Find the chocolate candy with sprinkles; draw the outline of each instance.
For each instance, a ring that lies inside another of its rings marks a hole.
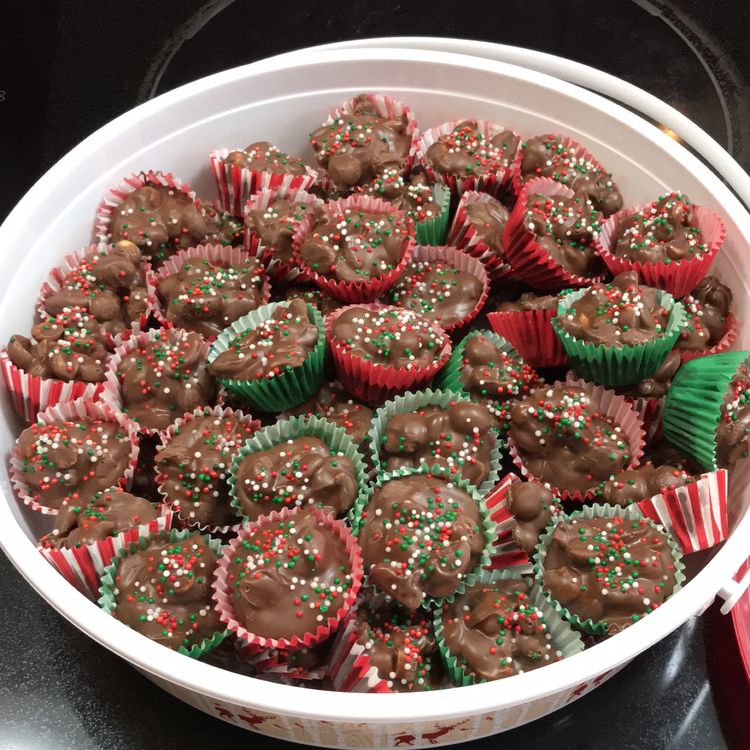
[[[238,166],[256,172],[265,172],[284,175],[306,175],[306,168],[302,160],[298,157],[290,155],[267,141],[258,141],[241,150],[230,151],[224,159],[224,163],[231,166]]]
[[[721,413],[716,432],[716,454],[717,462],[720,467],[733,467],[738,460],[747,457],[750,445],[750,373],[745,362],[740,367],[737,373],[730,383],[721,408]]]
[[[561,512],[561,503],[552,494],[548,488],[536,482],[512,482],[509,487],[507,493],[507,499],[508,507],[515,521],[512,530],[514,542],[531,557],[533,556],[541,534],[557,513]]]
[[[664,489],[670,487],[679,487],[693,481],[693,477],[684,469],[666,464],[656,465],[650,461],[646,461],[635,469],[628,469],[620,472],[600,486],[597,491],[597,495],[602,501],[611,505],[627,506],[658,494]]]

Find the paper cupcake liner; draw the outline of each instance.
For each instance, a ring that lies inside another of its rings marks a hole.
[[[667,292],[657,289],[657,302],[669,312],[669,317],[664,333],[646,342],[632,346],[610,346],[584,341],[569,334],[560,323],[561,319],[589,289],[583,289],[561,296],[558,305],[558,314],[552,321],[552,326],[558,336],[572,366],[581,377],[604,385],[619,386],[639,383],[654,373],[673,347],[684,325],[685,314],[684,307]]]
[[[633,405],[644,426],[647,442],[653,441],[659,438],[661,434],[661,417],[665,401],[664,397],[655,398],[643,397],[633,399],[629,399]]]
[[[233,460],[229,478],[231,504],[240,518],[248,520],[243,511],[236,492],[236,476],[239,465],[246,456],[255,452],[269,450],[284,442],[303,436],[318,438],[328,445],[331,451],[344,456],[350,460],[354,466],[355,478],[360,496],[366,491],[368,480],[368,471],[363,456],[344,429],[327,420],[313,416],[295,416],[287,419],[281,419],[259,430],[247,440]],[[268,513],[280,511],[279,507],[268,507]]]
[[[680,549],[668,532],[642,513],[640,509],[634,505],[624,508],[607,504],[593,504],[571,514],[562,514],[557,523],[566,522],[576,518],[591,519],[595,517],[615,518],[620,517],[630,520],[645,519],[652,528],[665,534],[675,567],[675,585],[671,596],[679,590],[686,579]],[[546,551],[550,544],[556,524],[549,526],[540,539],[534,558],[535,579],[545,597],[560,616],[574,627],[586,633],[597,635],[608,635],[606,622],[600,622],[589,619],[583,620],[556,601],[544,587],[543,580]]]
[[[461,477],[457,477],[444,467],[431,467],[423,464],[416,468],[402,468],[387,472],[381,472],[365,491],[360,494],[349,515],[349,519],[353,534],[358,537],[363,530],[364,521],[363,513],[377,489],[394,479],[416,475],[428,475],[444,479],[471,497],[476,503],[480,511],[485,542],[478,564],[473,570],[467,573],[461,581],[457,581],[457,586],[464,584],[468,586],[477,581],[482,572],[489,564],[493,552],[496,535],[495,524],[492,520],[484,498],[476,487]],[[444,597],[424,597],[421,607],[439,606],[448,599]],[[379,590],[370,580],[370,584],[377,592]]]
[[[166,329],[159,328],[139,333],[125,341],[120,343],[110,359],[106,372],[104,386],[99,399],[115,410],[127,414],[127,409],[124,405],[117,375],[117,370],[122,359],[138,347],[158,340],[162,340],[172,343],[182,340],[188,334],[185,330],[176,328]],[[143,426],[133,420],[139,430],[151,436],[159,436],[160,430]],[[204,340],[200,353],[201,358],[209,355],[210,342]]]
[[[115,578],[120,564],[125,557],[140,550],[145,549],[149,542],[157,536],[167,539],[172,542],[181,541],[190,536],[193,532],[186,530],[180,530],[172,529],[171,531],[141,536],[118,551],[104,571],[101,580],[98,603],[101,609],[112,616],[116,608],[116,583]],[[198,659],[220,644],[226,638],[227,630],[216,631],[210,638],[204,638],[200,644],[195,644],[189,649],[181,646],[176,650],[181,654]],[[218,560],[221,560],[223,547],[221,541],[206,535],[202,535],[205,541]]]
[[[496,531],[492,555],[486,570],[509,569],[518,574],[528,574],[531,570],[531,562],[527,553],[519,548],[514,539],[513,531],[518,524],[509,507],[507,497],[509,489],[514,483],[522,481],[518,476],[512,473],[507,473],[490,492],[485,495],[485,502],[489,512],[491,520],[495,523]]]
[[[722,353],[729,349],[735,341],[739,333],[739,322],[733,314],[728,313],[726,317],[724,334],[720,340],[711,347],[700,350],[679,350],[682,362],[684,363],[697,358]]]
[[[645,516],[662,525],[675,539],[685,555],[715,546],[727,538],[729,531],[727,503],[728,499],[728,472],[725,468],[717,471],[701,474],[696,481],[684,485],[665,488],[659,493],[636,504]]]
[[[533,584],[529,577],[522,577],[530,588],[529,595],[530,603],[541,612],[551,638],[551,642],[559,659],[568,658],[584,650],[584,643],[580,635],[561,616],[545,597],[538,584]],[[455,686],[466,686],[485,682],[485,680],[477,680],[465,667],[458,656],[452,653],[445,641],[442,617],[442,609],[437,609],[434,614],[435,633],[440,653],[448,675]],[[477,583],[491,585],[504,580],[513,580],[519,577],[517,573],[511,570],[484,571]],[[453,603],[462,592],[458,592],[448,599],[447,604]]]
[[[493,196],[486,193],[471,190],[463,193],[458,203],[455,215],[447,236],[446,244],[456,247],[463,252],[482,261],[485,265],[490,278],[493,282],[513,277],[513,271],[508,263],[480,238],[466,211],[466,206],[478,203],[487,203],[493,200]]]
[[[620,427],[622,435],[628,446],[630,459],[625,469],[633,469],[639,466],[645,444],[645,435],[642,423],[632,404],[624,397],[618,395],[613,391],[583,380],[566,382],[567,385],[579,387],[589,396],[592,410],[607,418],[616,426]],[[566,500],[582,501],[591,499],[595,496],[596,485],[584,492],[579,491],[571,492],[567,489],[551,486],[532,475],[519,452],[510,434],[508,440],[508,450],[514,464],[528,481],[536,481],[550,488],[554,496]],[[552,387],[563,384],[557,381]]]
[[[215,244],[204,244],[183,250],[168,258],[155,272],[148,263],[147,277],[151,287],[155,290],[153,314],[159,324],[165,328],[173,328],[175,324],[167,319],[165,307],[158,295],[158,285],[162,280],[179,272],[186,262],[196,258],[207,261],[214,265],[225,268],[241,266],[249,260],[251,254],[239,248]],[[269,302],[271,294],[271,285],[268,277],[264,272],[261,277],[261,306]],[[206,340],[212,340],[209,336]]]
[[[322,317],[316,308],[308,303],[307,308],[309,318],[318,328],[318,339],[315,346],[302,364],[289,371],[273,377],[254,381],[219,377],[218,381],[231,392],[250,404],[253,409],[262,412],[278,412],[298,406],[319,390],[324,380],[325,338],[325,331]],[[234,337],[249,329],[256,328],[275,313],[277,309],[288,307],[288,301],[264,305],[240,318],[225,329],[212,345],[208,355],[209,365],[222,353],[228,350]]]
[[[438,172],[430,165],[426,157],[428,149],[443,135],[449,135],[464,120],[456,120],[443,123],[427,130],[414,140],[412,149],[415,161],[423,166],[430,181],[446,184],[450,188],[453,195],[459,196],[466,191],[473,190],[488,193],[494,196],[502,195],[510,185],[511,173],[510,167],[499,169],[494,173],[482,176],[472,176],[461,178],[450,175],[445,175]],[[488,139],[506,129],[490,121],[477,119],[478,130]]]
[[[465,254],[450,246],[435,246],[415,245],[411,260],[412,265],[422,262],[431,264],[441,262],[446,264],[460,272],[467,273],[477,278],[482,286],[482,293],[474,308],[464,318],[450,325],[445,325],[439,321],[436,321],[443,329],[447,333],[451,334],[469,325],[483,309],[486,303],[489,292],[489,278],[483,263],[479,260]],[[412,308],[406,308],[420,313],[420,309]],[[407,305],[397,304],[402,308]]]
[[[446,244],[445,240],[448,229],[448,223],[450,211],[450,203],[451,195],[450,190],[447,186],[440,184],[432,185],[432,193],[435,204],[439,209],[438,215],[415,223],[416,244],[421,245],[427,245],[440,246]]]
[[[337,280],[318,273],[308,266],[301,253],[301,247],[308,234],[315,228],[316,219],[310,215],[304,216],[297,225],[292,239],[293,245],[293,263],[301,269],[304,276],[312,281],[321,289],[337,299],[347,303],[367,302],[375,300],[393,286],[409,264],[414,246],[413,227],[411,221],[406,219],[404,212],[395,210],[393,205],[382,199],[360,194],[356,194],[344,199],[327,201],[323,206],[327,214],[342,213],[347,209],[364,212],[387,215],[404,221],[408,231],[403,240],[400,261],[393,269],[377,278],[372,278],[366,281],[348,282]]]
[[[301,276],[301,269],[289,263],[281,263],[274,253],[274,248],[263,244],[259,235],[249,229],[245,220],[244,241],[244,249],[251,255],[259,259],[266,267],[268,273],[275,282],[286,281],[291,281]],[[243,210],[245,219],[249,212],[254,210],[267,208],[273,201],[279,198],[287,198],[295,202],[314,207],[321,207],[325,204],[320,198],[301,189],[297,190],[279,188],[273,189],[269,188],[260,190],[248,199]]]
[[[218,525],[203,524],[193,521],[181,514],[179,505],[173,503],[166,490],[164,485],[166,478],[159,470],[159,460],[161,452],[167,447],[174,436],[198,417],[213,416],[219,419],[225,419],[235,417],[243,424],[252,427],[255,432],[261,427],[260,421],[241,411],[217,405],[213,407],[207,406],[198,408],[174,421],[168,428],[160,433],[160,441],[156,448],[155,459],[157,489],[164,505],[186,527],[192,530],[212,534],[225,534],[239,531],[241,524],[239,518],[236,524]]]
[[[452,403],[459,401],[471,401],[467,396],[450,391],[433,390],[429,388],[415,393],[408,392],[388,401],[375,412],[369,433],[370,461],[376,474],[387,472],[382,463],[380,452],[381,439],[385,434],[389,423],[396,414],[405,413],[413,413],[426,406],[435,406],[445,409]],[[496,486],[502,462],[502,444],[499,434],[493,428],[492,433],[495,438],[495,444],[490,453],[490,470],[487,478],[478,485],[475,485],[480,494],[485,495]],[[439,472],[443,464],[426,464]],[[460,466],[456,465],[454,469],[456,477],[460,476]]]
[[[343,599],[342,606],[315,630],[299,636],[295,635],[290,638],[273,638],[261,636],[248,631],[236,618],[232,602],[230,587],[227,577],[230,562],[239,551],[243,541],[250,536],[252,532],[266,524],[283,521],[293,516],[295,511],[285,508],[278,512],[273,512],[245,526],[236,538],[230,541],[219,561],[212,586],[214,591],[213,598],[221,620],[240,642],[240,646],[249,646],[260,651],[271,648],[288,649],[311,647],[324,641],[338,629],[355,602],[362,583],[363,575],[363,565],[360,548],[351,532],[343,522],[334,520],[331,516],[315,508],[311,512],[334,533],[344,547],[348,557],[351,570],[352,584]]]
[[[451,352],[451,342],[448,336],[438,324],[433,325],[434,330],[440,334],[444,341],[438,357],[430,366],[410,369],[401,369],[388,365],[371,363],[346,351],[332,336],[333,326],[338,316],[352,306],[347,306],[330,313],[325,319],[326,335],[338,379],[344,389],[357,399],[372,404],[378,404],[398,394],[412,389],[417,390],[431,381],[449,359]],[[399,310],[403,308],[376,304],[363,304],[355,306],[370,310],[385,308]]]
[[[78,269],[86,257],[100,252],[104,250],[111,252],[113,245],[93,244],[76,251],[67,254],[60,265],[52,269],[43,283],[36,302],[37,314],[42,318],[46,318],[48,314],[45,309],[46,300],[52,295],[60,291],[65,278],[69,273]],[[142,267],[143,276],[146,293],[146,310],[140,315],[138,320],[132,321],[129,326],[124,326],[122,331],[117,334],[118,340],[126,340],[147,328],[149,315],[156,310],[157,304],[156,291],[146,270],[146,262],[144,259]],[[115,338],[105,330],[102,324],[102,332],[108,334],[111,341]]]
[[[678,298],[690,293],[706,275],[725,238],[725,226],[719,216],[709,209],[701,206],[693,206],[693,225],[700,229],[708,249],[706,253],[686,260],[666,262],[645,262],[635,261],[615,255],[613,251],[616,242],[621,221],[639,211],[650,209],[650,202],[623,209],[609,217],[602,227],[595,245],[598,252],[613,275],[632,270],[636,272],[640,283],[665,290]]]
[[[588,286],[601,280],[604,275],[590,276],[582,276],[571,273],[553,259],[538,242],[536,236],[526,228],[527,199],[530,194],[538,194],[571,198],[575,195],[569,188],[549,178],[537,178],[530,181],[524,186],[510,215],[504,231],[503,244],[507,261],[516,275],[529,285],[538,290],[557,292],[562,288]]]
[[[495,311],[487,314],[487,320],[493,331],[508,341],[528,364],[535,368],[556,367],[567,365],[567,356],[558,337],[551,324],[552,320],[557,314],[557,310],[528,310],[526,311]]]
[[[210,165],[217,187],[218,202],[221,208],[235,216],[242,216],[245,203],[249,198],[262,190],[272,189],[289,190],[307,190],[312,187],[318,176],[316,171],[305,165],[306,172],[302,175],[280,174],[271,172],[251,170],[238,164],[228,164],[223,161],[232,150],[225,148],[212,151],[209,156]]]
[[[49,407],[35,416],[34,423],[49,424],[55,421],[64,421],[88,419],[97,419],[117,423],[128,436],[131,445],[128,464],[116,485],[127,490],[132,480],[138,457],[139,448],[137,426],[125,415],[100,401],[92,401],[84,399],[57,404]],[[24,479],[23,460],[17,445],[11,450],[9,478],[18,498],[33,510],[48,515],[57,515],[58,509],[46,506],[32,495],[29,487]]]
[[[713,471],[718,468],[716,460],[716,432],[721,416],[721,410],[730,383],[742,364],[750,363],[750,351],[737,351],[696,358],[684,364],[677,371],[667,395],[662,415],[662,426],[664,435],[669,442],[689,454],[707,471]]]
[[[27,423],[33,421],[37,413],[51,406],[83,398],[92,401],[97,399],[103,388],[103,382],[89,383],[75,380],[69,381],[42,378],[32,375],[13,364],[6,350],[0,352],[0,365],[7,390],[16,413]]]
[[[132,543],[136,543],[139,538],[162,531],[170,531],[172,522],[172,512],[162,504],[159,508],[160,514],[156,519],[118,533],[105,539],[75,547],[54,548],[40,543],[37,548],[41,555],[72,585],[91,600],[96,601],[99,594],[100,580],[106,567],[110,565],[112,559]]]
[[[311,668],[307,668],[295,662],[295,657],[300,651],[307,650],[307,646],[301,649],[289,650],[274,648],[259,650],[255,648],[239,646],[238,651],[249,664],[262,675],[280,679],[296,680],[303,684],[312,681],[324,680],[329,677],[330,665],[325,661],[319,665]],[[311,648],[316,649],[326,648],[328,644],[324,643]]]

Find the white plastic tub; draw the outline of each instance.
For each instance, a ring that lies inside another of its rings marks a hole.
[[[482,58],[430,50],[435,41],[410,40],[424,49],[322,49],[289,54],[205,78],[145,104],[103,127],[54,166],[26,195],[0,229],[0,260],[7,272],[0,280],[0,340],[30,327],[36,292],[48,269],[67,252],[91,242],[95,207],[107,188],[128,173],[144,168],[169,169],[205,196],[214,195],[207,157],[211,148],[241,146],[258,139],[272,139],[286,150],[311,158],[306,137],[334,104],[364,90],[387,92],[410,103],[423,127],[465,115],[491,119],[524,133],[561,132],[580,140],[614,172],[627,203],[642,202],[667,189],[683,189],[696,202],[720,212],[727,224],[727,240],[715,267],[737,296],[737,315],[745,320],[750,299],[750,215],[714,173],[656,127],[598,95],[556,79],[489,58],[520,53],[533,65],[536,53],[456,41],[448,44],[486,56]],[[561,663],[495,683],[418,695],[335,694],[280,685],[236,675],[178,655],[146,639],[109,617],[67,584],[34,549],[34,541],[48,520],[17,505],[5,470],[0,473],[0,545],[34,588],[80,629],[139,668],[162,687],[200,709],[238,725],[290,740],[339,747],[433,746],[496,733],[547,714],[590,691],[635,656],[707,606],[719,592],[730,594],[732,576],[750,552],[750,491],[733,495],[732,536],[679,593],[654,613],[612,639]],[[560,75],[586,75],[605,92],[632,91],[624,83],[559,59]],[[9,402],[3,398],[0,425],[0,449],[7,455],[19,429]],[[750,197],[749,179],[726,154],[720,154],[738,193]],[[644,98],[661,122],[674,122],[676,112]],[[750,333],[743,331],[737,346],[750,347]],[[550,65],[550,56],[538,56],[539,65]],[[744,484],[735,474],[734,491]]]

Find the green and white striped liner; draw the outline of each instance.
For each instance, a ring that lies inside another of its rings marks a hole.
[[[503,580],[522,579],[529,587],[530,603],[540,611],[547,628],[555,653],[562,658],[567,658],[584,650],[584,644],[580,634],[574,630],[560,615],[544,596],[539,586],[528,577],[522,577],[510,570],[483,571],[475,584],[491,585]],[[435,635],[440,653],[450,679],[457,686],[466,686],[486,682],[478,679],[471,673],[469,666],[458,655],[451,653],[444,637],[442,617],[443,607],[435,609],[434,618]],[[451,604],[464,593],[467,587],[462,584],[457,592],[445,600],[445,604]]]
[[[218,378],[219,382],[234,394],[251,405],[254,410],[262,412],[279,412],[299,405],[315,394],[322,384],[324,377],[325,341],[325,330],[322,316],[314,306],[307,304],[307,309],[310,321],[315,324],[318,330],[318,339],[315,346],[307,358],[300,366],[291,368],[277,376],[254,381],[225,378]],[[262,306],[240,318],[223,330],[211,347],[207,357],[209,365],[222,353],[228,350],[234,338],[246,331],[255,328],[269,318],[280,308],[288,307],[289,301],[272,303]]]
[[[231,505],[242,519],[248,520],[243,512],[236,491],[236,475],[239,465],[246,456],[255,452],[269,450],[280,444],[301,436],[317,437],[328,445],[333,453],[346,457],[352,462],[355,472],[355,479],[359,492],[355,502],[367,492],[368,480],[368,470],[363,457],[356,445],[344,429],[327,420],[317,417],[294,416],[277,422],[255,432],[245,443],[235,456],[230,472],[229,484],[230,488]],[[285,505],[269,505],[266,513],[280,511]]]
[[[164,531],[139,538],[137,542],[132,542],[117,554],[103,572],[99,592],[100,596],[98,603],[101,608],[112,616],[117,607],[115,577],[120,564],[125,557],[146,548],[151,540],[155,538],[163,538],[173,542],[182,541],[196,533],[188,529],[181,530],[173,529],[168,532]],[[216,632],[209,638],[204,638],[201,643],[192,645],[190,649],[181,646],[177,649],[179,653],[196,659],[201,657],[220,644],[226,638],[227,630],[221,630]],[[221,540],[213,538],[208,535],[201,535],[218,559],[222,554],[222,544]],[[212,608],[213,602],[209,600],[207,607]]]
[[[570,514],[560,514],[541,536],[534,557],[534,576],[544,595],[560,616],[574,627],[591,634],[608,635],[608,626],[606,622],[587,619],[583,620],[556,601],[543,586],[545,552],[551,541],[552,535],[557,525],[578,518],[590,519],[600,517],[612,518],[621,517],[630,520],[644,520],[655,530],[665,536],[675,565],[675,585],[672,593],[676,593],[685,581],[684,567],[680,548],[667,531],[642,514],[635,504],[625,508],[606,504],[592,504]]]
[[[451,195],[449,187],[437,182],[432,188],[434,201],[441,211],[438,215],[415,224],[416,236],[416,244],[425,245],[440,246],[444,244],[447,232],[450,209],[450,201]]]
[[[369,434],[370,454],[371,462],[377,474],[386,471],[382,465],[379,448],[389,422],[396,414],[415,412],[426,406],[435,406],[445,409],[453,402],[460,401],[471,402],[467,394],[454,392],[428,389],[416,392],[407,392],[388,401],[375,412]],[[490,472],[486,479],[477,486],[478,491],[484,496],[494,488],[500,476],[503,444],[500,439],[497,430],[492,429],[492,433],[495,437],[495,444],[490,453]],[[437,469],[441,468],[439,464],[427,465]]]

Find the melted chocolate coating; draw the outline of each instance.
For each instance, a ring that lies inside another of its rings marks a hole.
[[[515,519],[516,523],[513,529],[513,537],[517,545],[531,557],[534,555],[536,546],[543,531],[552,520],[553,514],[560,511],[559,502],[553,496],[549,489],[536,482],[514,482],[508,489],[507,498],[508,506]]]
[[[417,609],[427,597],[438,598],[449,596],[466,576],[476,569],[486,542],[480,508],[470,495],[439,476],[415,475],[393,479],[376,489],[363,512],[363,522],[358,533],[369,581],[409,609]]]
[[[131,491],[134,495],[154,499],[159,497],[156,479],[155,457],[156,453],[156,447],[162,443],[159,434],[152,435],[142,432],[139,435],[139,452],[132,482]]]
[[[235,336],[226,351],[219,354],[209,367],[209,371],[217,377],[252,381],[272,378],[302,365],[316,346],[319,336],[317,326],[311,320],[306,304],[301,299],[293,299],[287,304],[279,305],[267,319],[254,328],[250,328]]]
[[[656,466],[648,460],[636,469],[631,469],[620,472],[602,485],[600,492],[602,501],[614,505],[627,506],[660,493],[662,489],[673,486],[677,487],[682,486],[692,481],[692,477],[685,471],[670,465],[664,465]]]
[[[122,480],[130,460],[131,444],[127,432],[116,423],[100,419],[85,418],[74,421],[57,420],[47,424],[35,423],[25,429],[18,438],[17,443],[22,461],[22,479],[27,486],[29,494],[43,506],[58,509],[65,504],[78,504],[89,501],[96,493],[116,485]]]
[[[399,168],[384,168],[378,179],[361,188],[362,192],[388,201],[398,210],[403,212],[415,222],[422,222],[438,216],[441,212],[440,207],[435,200],[432,187],[423,172],[413,172],[407,182]]]
[[[442,611],[443,637],[448,650],[462,668],[477,681],[492,681],[535,669],[558,660],[560,656],[553,644],[541,611],[530,602],[528,585],[522,580],[500,580],[492,584],[477,583],[471,586],[451,603],[445,604]]]
[[[509,217],[509,210],[497,199],[491,199],[485,202],[468,203],[465,207],[467,220],[471,224],[480,240],[485,244],[500,258],[504,258],[503,234]]]
[[[512,407],[509,435],[513,440],[520,456],[534,478],[545,484],[572,492],[585,492],[627,467],[630,461],[629,448],[621,429],[592,408],[589,396],[579,387],[561,384],[550,387],[540,387]]]
[[[435,406],[425,406],[411,412],[395,414],[389,421],[381,438],[380,453],[382,463],[388,472],[401,468],[416,468],[423,464],[447,467],[474,485],[480,485],[489,475],[491,468],[490,454],[495,444],[495,435],[490,431],[494,424],[493,416],[484,405],[456,400],[446,408]]]
[[[181,647],[188,649],[223,629],[217,612],[213,609],[211,583],[216,565],[216,557],[201,535],[191,534],[185,540],[170,542],[167,533],[160,533],[150,540],[145,549],[130,554],[121,561],[115,577],[116,607],[113,614],[115,618],[154,641],[175,650]]]
[[[236,493],[242,512],[252,521],[283,507],[295,507],[311,505],[322,508],[336,516],[344,513],[350,509],[358,493],[354,467],[349,459],[332,451],[324,441],[316,437],[302,436],[282,443],[267,450],[255,451],[244,456],[235,470]]]
[[[651,398],[660,398],[666,394],[678,369],[682,363],[679,351],[673,349],[667,355],[655,372],[639,383],[622,388],[618,388],[617,392],[632,398],[646,397]]]
[[[692,475],[699,475],[703,471],[699,464],[691,457],[683,454],[682,451],[674,446],[663,437],[648,444],[642,461],[644,462],[650,462],[657,466],[666,464]]]
[[[282,521],[266,521],[257,529],[242,534],[242,542],[228,566],[227,577],[234,614],[241,625],[254,635],[268,638],[289,639],[313,632],[342,607],[347,591],[353,584],[348,554],[337,534],[309,511],[301,509]]]
[[[681,300],[686,312],[686,323],[675,345],[679,350],[699,351],[709,348],[719,342],[726,332],[726,319],[731,307],[732,291],[714,276],[706,276],[696,287],[692,293]]]
[[[724,400],[721,410],[721,414],[716,432],[716,452],[718,467],[732,468],[738,460],[746,457],[750,449],[750,383],[750,376],[747,365],[743,364],[731,382]]]
[[[157,332],[154,340],[137,346],[122,358],[117,367],[117,377],[120,387],[124,411],[143,428],[154,430],[164,430],[176,419],[198,407],[213,404],[216,396],[216,384],[209,372],[202,349],[204,340],[196,332],[178,333]]]
[[[674,563],[666,536],[641,520],[630,521],[619,518],[595,518],[588,520],[578,518],[568,522],[560,522],[555,529],[544,559],[544,587],[556,601],[583,620],[590,619],[605,626],[609,634],[615,634],[655,609],[667,599],[675,585]]]
[[[293,284],[283,288],[276,296],[279,301],[291,300],[297,298],[302,299],[305,303],[313,305],[320,312],[323,317],[338,309],[346,304],[337,299],[313,284]]]
[[[158,294],[164,305],[164,317],[176,327],[198,332],[205,338],[215,338],[230,324],[247,313],[258,308],[263,300],[261,291],[265,277],[262,267],[256,259],[252,258],[241,264],[224,266],[214,264],[204,258],[194,258],[186,262],[177,272],[162,279],[158,285]]]
[[[213,203],[208,203],[205,208],[205,218],[207,227],[206,240],[212,244],[235,247],[242,247],[244,242],[244,222],[242,218],[234,216],[230,213],[221,209]]]
[[[303,175],[307,172],[302,159],[290,155],[282,151],[276,146],[267,141],[259,141],[247,146],[244,150],[232,151],[223,160],[225,164],[234,165],[256,172],[267,172],[275,174]]]
[[[531,292],[525,292],[517,301],[507,301],[500,303],[497,309],[498,312],[521,312],[537,310],[552,310],[556,311],[558,306],[558,297],[551,295],[541,295]]]
[[[104,329],[113,335],[121,332],[139,319],[148,310],[146,285],[140,251],[133,242],[121,241],[112,247],[102,248],[85,256],[80,265],[65,276],[60,285],[60,290],[48,296],[43,302],[46,313],[54,317],[74,308],[80,308],[89,312]]]

